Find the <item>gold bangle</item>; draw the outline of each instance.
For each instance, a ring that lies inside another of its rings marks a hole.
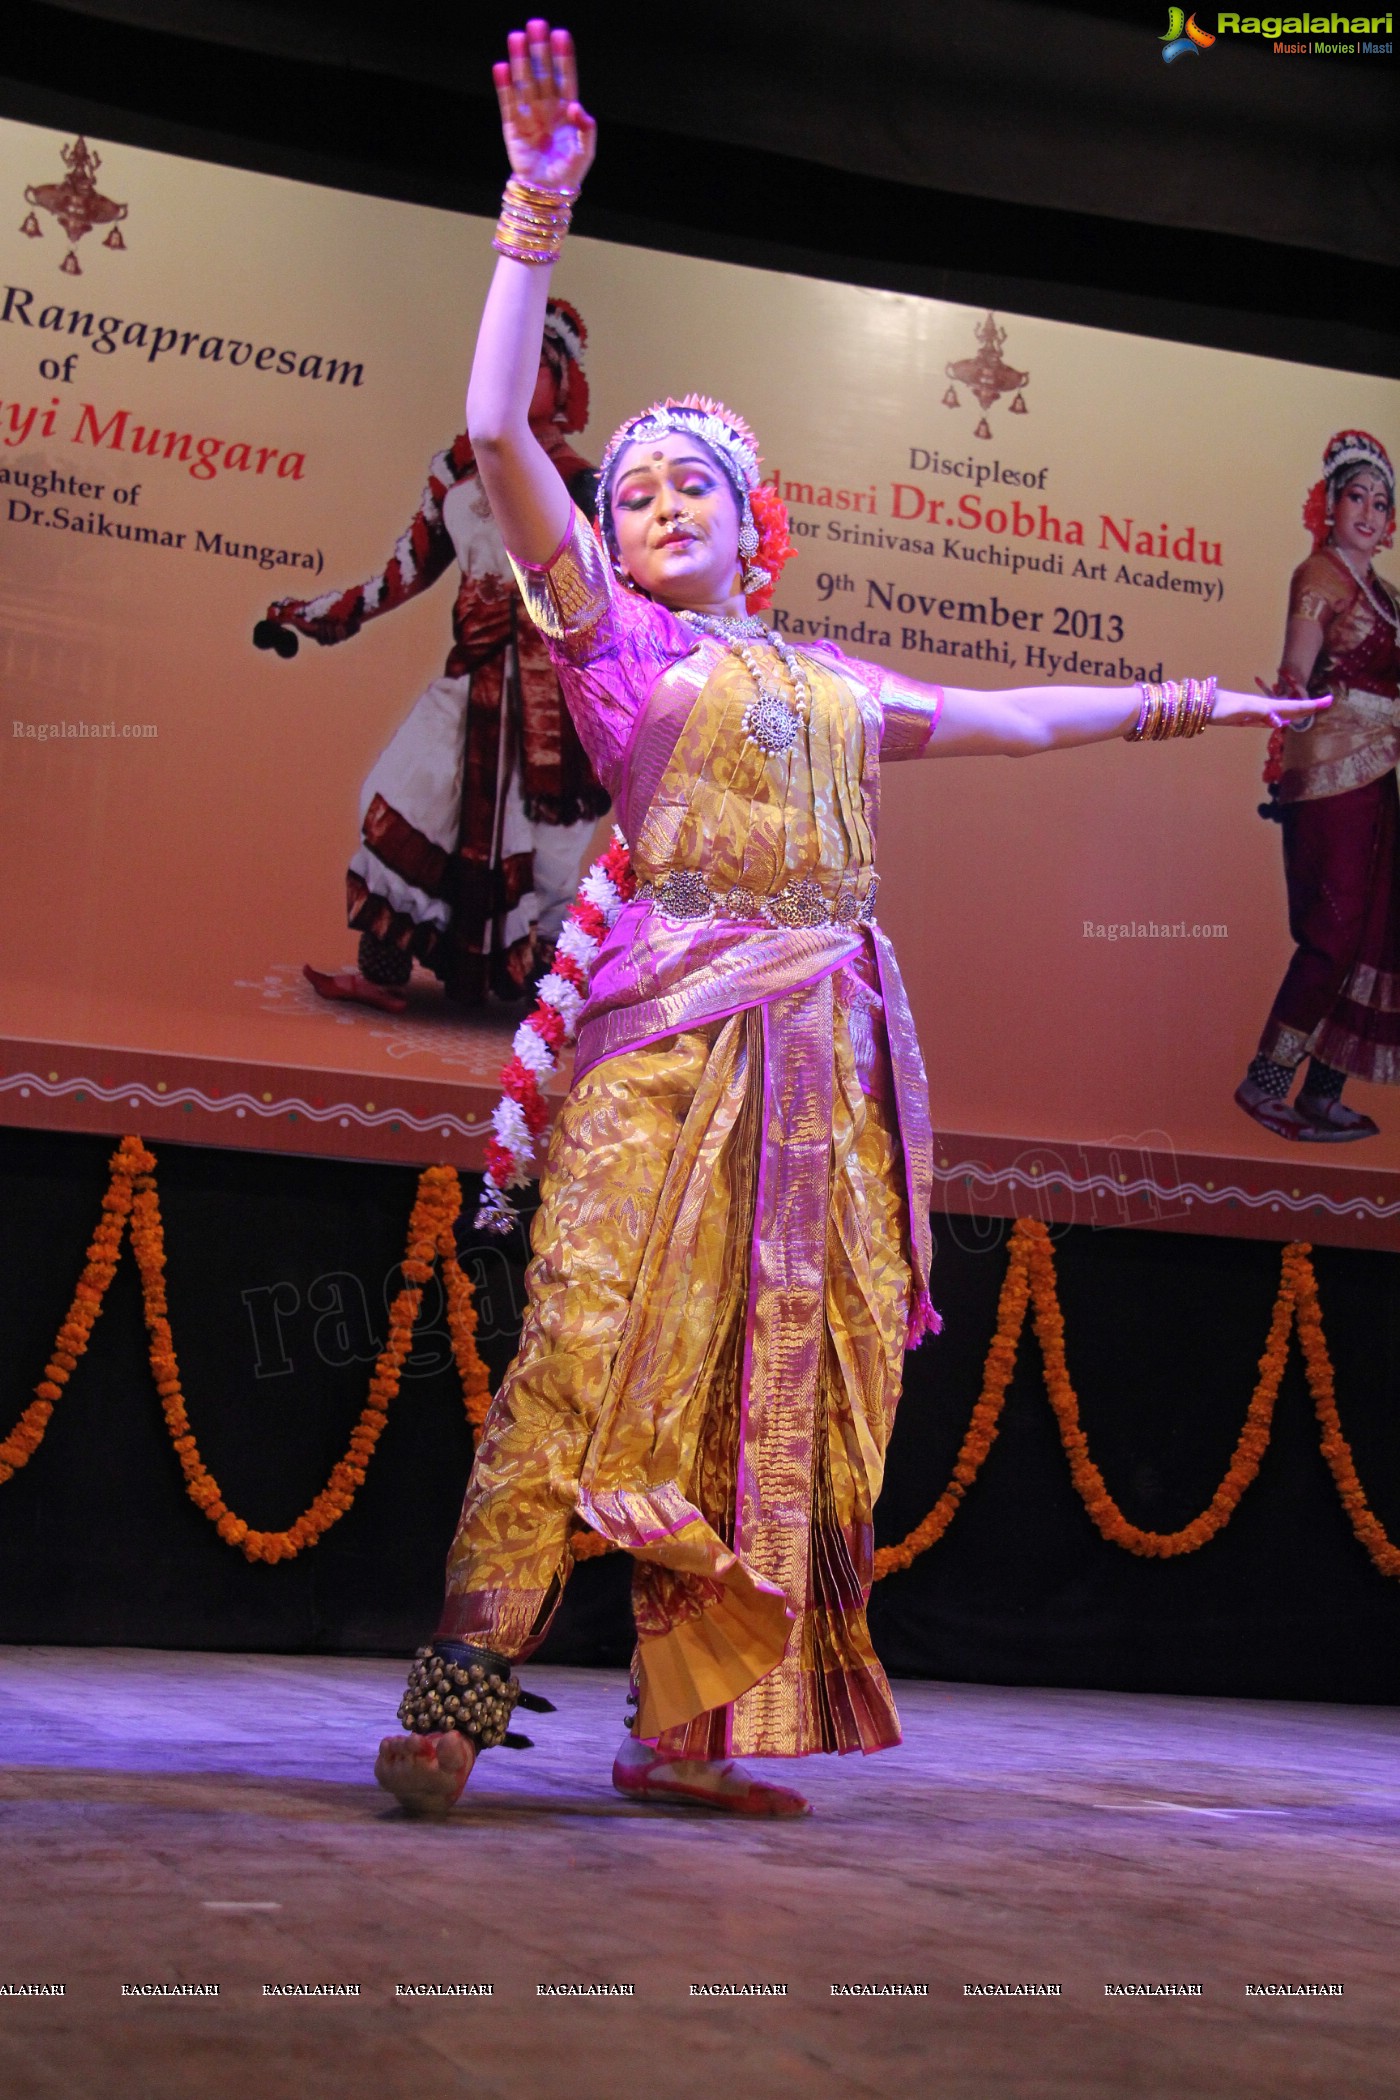
[[[1148,725],[1145,733],[1148,741],[1160,741],[1166,732],[1171,719],[1169,706],[1170,690],[1169,682],[1150,687],[1151,703]]]
[[[1212,719],[1218,690],[1218,679],[1212,675],[1206,679],[1194,681],[1197,705],[1195,717],[1190,734],[1197,735],[1203,732]]]
[[[1143,681],[1138,686],[1140,701],[1138,717],[1132,728],[1125,733],[1125,740],[1136,742],[1156,739],[1161,713],[1163,690],[1160,686]]]
[[[1179,682],[1167,681],[1165,686],[1164,719],[1159,732],[1159,739],[1164,740],[1180,735],[1183,716],[1183,688]]]
[[[539,204],[512,195],[508,189],[502,201],[501,217],[514,224],[539,227],[550,230],[567,228],[571,213],[571,204],[566,202],[549,205]]]
[[[1218,685],[1215,676],[1204,680],[1167,681],[1158,685],[1144,681],[1139,684],[1140,706],[1137,721],[1124,735],[1127,742],[1162,741],[1169,738],[1192,737],[1201,733],[1210,721],[1213,714]]]
[[[531,264],[551,264],[558,260],[569,227],[572,207],[579,193],[576,188],[552,188],[512,175],[506,184],[493,244],[497,252]]]
[[[1173,732],[1178,736],[1193,737],[1200,734],[1207,725],[1213,712],[1217,683],[1214,678],[1204,680],[1187,679],[1182,684],[1183,701],[1180,721]]]
[[[552,186],[534,183],[526,178],[512,174],[507,180],[505,196],[528,204],[542,210],[569,209],[576,202],[580,193],[579,188],[562,185]]]
[[[1147,734],[1150,741],[1162,741],[1170,732],[1174,712],[1173,703],[1173,690],[1171,682],[1167,681],[1152,688],[1155,704]]]

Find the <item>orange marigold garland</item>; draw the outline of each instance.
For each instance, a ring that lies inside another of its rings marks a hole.
[[[490,1405],[489,1378],[478,1351],[472,1287],[457,1259],[454,1228],[462,1200],[459,1178],[452,1167],[428,1168],[421,1174],[401,1270],[403,1281],[390,1312],[389,1336],[370,1381],[369,1394],[343,1458],[333,1469],[325,1488],[291,1526],[279,1531],[256,1530],[229,1509],[201,1457],[187,1415],[168,1316],[164,1238],[154,1175],[156,1160],[139,1138],[127,1136],[111,1159],[111,1179],[84,1271],[35,1398],[0,1448],[0,1484],[27,1462],[42,1440],[54,1403],[84,1350],[115,1270],[128,1225],[141,1279],[151,1370],[189,1494],[225,1539],[252,1560],[276,1561],[290,1558],[319,1539],[351,1506],[372,1456],[412,1345],[413,1329],[435,1261],[441,1262],[450,1332],[469,1422],[477,1429]]]
[[[1342,1430],[1336,1407],[1333,1368],[1323,1332],[1316,1280],[1308,1243],[1295,1243],[1285,1250],[1285,1268],[1291,1263],[1298,1333],[1306,1367],[1308,1382],[1321,1432],[1321,1449],[1355,1535],[1381,1574],[1400,1580],[1400,1553],[1369,1506],[1356,1472],[1351,1450]]]
[[[1075,1486],[1097,1530],[1110,1542],[1143,1557],[1172,1557],[1199,1549],[1224,1527],[1258,1472],[1270,1435],[1273,1413],[1287,1357],[1293,1310],[1291,1278],[1286,1260],[1258,1380],[1228,1469],[1204,1513],[1174,1532],[1162,1533],[1135,1526],[1122,1514],[1090,1456],[1079,1416],[1078,1401],[1067,1372],[1064,1345],[1064,1323],[1057,1296],[1052,1247],[1044,1224],[1028,1219],[1016,1228],[1026,1236],[1031,1273],[1035,1331],[1041,1347],[1047,1389]]]
[[[943,1536],[981,1467],[997,1435],[1009,1383],[1015,1368],[1019,1340],[1030,1295],[1029,1271],[1018,1229],[1012,1238],[1010,1256],[999,1296],[997,1326],[986,1357],[982,1388],[948,1484],[930,1512],[900,1544],[878,1549],[874,1556],[874,1579],[902,1570]]]
[[[444,1239],[450,1240],[462,1198],[455,1170],[438,1167],[423,1171],[408,1230],[401,1286],[390,1309],[388,1338],[371,1377],[368,1396],[343,1457],[332,1469],[326,1486],[289,1528],[273,1531],[255,1529],[228,1507],[202,1459],[188,1419],[170,1329],[164,1282],[165,1260],[163,1234],[153,1173],[137,1177],[130,1232],[141,1276],[152,1373],[190,1497],[229,1544],[237,1546],[249,1560],[276,1563],[312,1546],[350,1509],[386,1422],[388,1405],[399,1389],[402,1368],[409,1354],[423,1290]]]
[[[322,1491],[292,1525],[281,1531],[257,1531],[229,1510],[200,1456],[185,1407],[166,1302],[164,1242],[151,1154],[138,1137],[126,1137],[110,1160],[111,1178],[84,1269],[33,1400],[0,1446],[0,1485],[25,1465],[41,1443],[55,1403],[85,1350],[115,1271],[128,1224],[141,1277],[152,1371],[189,1494],[226,1540],[252,1560],[286,1560],[317,1541],[351,1506],[377,1444],[409,1353],[424,1286],[437,1262],[443,1279],[449,1330],[469,1421],[479,1431],[491,1403],[488,1373],[477,1348],[474,1291],[457,1258],[454,1229],[462,1196],[455,1169],[429,1167],[420,1178],[387,1339],[346,1452]],[[1381,1574],[1400,1580],[1400,1553],[1369,1506],[1339,1421],[1310,1245],[1291,1242],[1283,1251],[1281,1277],[1258,1381],[1227,1474],[1203,1514],[1174,1533],[1157,1533],[1132,1525],[1118,1509],[1089,1453],[1067,1368],[1051,1241],[1042,1222],[1022,1219],[1015,1224],[981,1391],[947,1487],[927,1516],[899,1545],[878,1549],[874,1562],[875,1579],[905,1568],[944,1535],[995,1441],[1029,1306],[1041,1348],[1047,1388],[1077,1490],[1102,1537],[1136,1554],[1165,1558],[1196,1550],[1222,1530],[1260,1469],[1295,1321],[1326,1460],[1355,1535]],[[609,1541],[583,1528],[569,1540],[575,1561],[614,1550]]]
[[[1308,1243],[1291,1243],[1284,1248],[1280,1280],[1256,1387],[1227,1473],[1203,1514],[1174,1533],[1158,1533],[1132,1525],[1119,1509],[1090,1457],[1064,1355],[1064,1325],[1056,1288],[1052,1243],[1041,1221],[1021,1219],[1013,1230],[996,1331],[988,1352],[982,1392],[948,1487],[925,1519],[899,1545],[880,1549],[875,1556],[875,1578],[905,1568],[943,1535],[994,1441],[1028,1304],[1034,1303],[1034,1325],[1041,1347],[1047,1388],[1076,1488],[1103,1538],[1140,1556],[1166,1558],[1197,1550],[1224,1528],[1259,1469],[1271,1432],[1273,1415],[1295,1320],[1322,1437],[1322,1449],[1353,1530],[1380,1573],[1400,1580],[1400,1553],[1367,1503],[1337,1414],[1333,1378]]]
[[[463,1393],[466,1413],[474,1433],[480,1431],[492,1402],[489,1374],[480,1354],[476,1340],[478,1322],[472,1285],[460,1267],[451,1220],[440,1229],[437,1249],[446,1302],[448,1327]]]
[[[102,1215],[87,1251],[86,1263],[64,1320],[57,1333],[51,1357],[31,1401],[10,1433],[0,1444],[0,1484],[26,1464],[41,1444],[55,1403],[85,1350],[115,1271],[132,1203],[133,1176],[154,1164],[138,1138],[124,1138],[110,1162],[111,1180],[102,1201]]]

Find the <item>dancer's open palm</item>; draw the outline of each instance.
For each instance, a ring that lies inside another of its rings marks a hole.
[[[508,60],[493,67],[506,147],[513,172],[525,180],[550,188],[578,188],[592,162],[596,146],[596,125],[578,101],[577,72],[572,38],[567,30],[553,29],[540,18],[508,36]]]

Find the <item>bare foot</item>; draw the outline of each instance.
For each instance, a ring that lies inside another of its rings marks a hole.
[[[612,1776],[614,1788],[631,1799],[691,1804],[733,1814],[773,1817],[793,1817],[811,1814],[811,1804],[795,1790],[755,1777],[734,1760],[662,1760],[650,1746],[627,1737],[615,1759]]]
[[[393,1736],[382,1739],[375,1767],[375,1779],[410,1813],[445,1815],[462,1793],[475,1761],[474,1744],[455,1732]]]
[[[1368,1138],[1379,1134],[1379,1127],[1373,1119],[1336,1099],[1322,1099],[1303,1092],[1297,1097],[1296,1108],[1306,1127],[1300,1135],[1308,1142],[1345,1142]]]
[[[357,971],[346,971],[332,974],[319,971],[307,963],[303,968],[303,976],[322,998],[363,1004],[396,1015],[406,1012],[408,1001],[404,994],[392,988],[375,984]]]

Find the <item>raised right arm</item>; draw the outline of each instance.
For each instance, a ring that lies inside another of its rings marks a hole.
[[[478,335],[467,397],[467,423],[483,485],[506,546],[518,562],[539,565],[551,559],[569,527],[570,500],[554,464],[530,431],[528,413],[538,373],[552,259],[530,261],[499,252]],[[535,192],[576,193],[595,151],[595,126],[578,102],[575,60],[570,34],[536,19],[508,38],[509,60],[493,68],[511,171]]]

